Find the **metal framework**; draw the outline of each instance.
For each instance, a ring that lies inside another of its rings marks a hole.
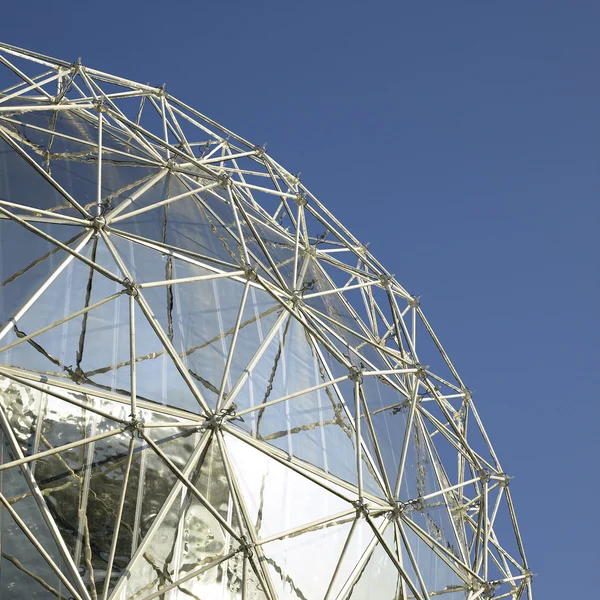
[[[507,477],[498,461],[467,389],[424,315],[420,305],[317,198],[267,153],[160,89],[0,43],[0,438],[0,598],[73,598],[79,600],[280,599],[307,600],[532,598],[529,572],[518,529]]]

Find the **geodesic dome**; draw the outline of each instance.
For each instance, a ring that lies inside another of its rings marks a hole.
[[[517,527],[507,477],[492,449],[469,392],[441,346],[419,304],[317,198],[266,152],[210,120],[166,91],[2,44],[0,48],[0,419],[0,598],[113,600],[338,600],[530,598],[530,576]]]

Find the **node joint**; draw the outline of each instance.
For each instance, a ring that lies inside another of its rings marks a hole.
[[[298,206],[306,206],[308,203],[306,195],[304,192],[299,192],[301,193],[297,193],[294,199],[295,204]]]
[[[254,282],[258,281],[258,274],[257,269],[255,265],[247,264],[245,264],[243,268],[244,268],[245,277],[250,281]]]
[[[135,282],[130,280],[127,278],[122,281],[122,283],[125,289],[125,293],[130,296],[137,298],[139,294],[139,287]]]
[[[248,541],[246,537],[242,534],[239,541],[240,545],[240,549],[243,553],[246,558],[250,558],[253,556],[253,552],[254,544]]]
[[[95,229],[97,233],[100,231],[105,229],[106,225],[106,218],[102,215],[104,214],[100,214],[90,219],[89,218],[90,226]]]
[[[415,377],[418,379],[425,380],[429,366],[427,365],[423,365],[417,362],[414,366],[416,370]]]
[[[227,420],[232,420],[238,417],[236,415],[237,406],[233,402],[229,407],[220,409],[219,411],[213,414],[207,419],[203,425],[203,428],[209,428],[214,430],[218,430],[222,428],[223,422]]]
[[[354,501],[352,501],[352,505],[356,508],[356,512],[357,516],[362,516],[366,517],[370,514],[370,510],[368,506],[362,497]]]
[[[108,111],[108,107],[104,101],[103,99],[99,99],[94,102],[93,103],[94,109],[99,113],[104,113]]]
[[[389,518],[392,520],[396,520],[400,518],[401,514],[405,511],[407,507],[407,503],[404,503],[400,501],[397,501],[394,507],[389,513]]]
[[[388,275],[389,274],[383,275],[382,273],[379,278],[380,285],[386,290],[390,287],[392,283],[394,278],[394,274]]]
[[[227,188],[231,186],[232,182],[231,176],[227,173],[220,173],[217,178],[217,180],[220,186],[224,188]]]
[[[363,380],[363,369],[354,365],[352,365],[349,369],[349,374],[348,376],[351,381],[362,384]]]
[[[486,483],[490,481],[491,477],[491,473],[485,469],[481,468],[478,472],[479,480],[480,478],[481,483]]]
[[[408,300],[408,305],[412,307],[412,308],[416,308],[420,307],[420,296],[411,296],[410,300]]]
[[[266,150],[267,146],[268,145],[264,144],[261,146],[254,146],[253,150],[255,151],[257,156],[263,158],[266,154]]]
[[[130,420],[126,428],[126,429],[131,435],[133,437],[137,436],[139,438],[143,438],[142,434],[144,426],[143,422],[136,417],[132,415]]]

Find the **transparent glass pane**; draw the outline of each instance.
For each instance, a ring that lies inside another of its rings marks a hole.
[[[252,523],[259,538],[268,537],[338,513],[350,509],[351,505],[330,492],[233,436],[226,435],[226,446]]]
[[[219,559],[235,548],[235,540],[191,490],[184,486],[167,512],[150,532],[142,547],[143,553],[138,555],[130,567],[125,589],[121,597],[128,600],[140,597],[142,592],[149,593],[171,584],[202,565]],[[224,520],[230,523],[233,529],[239,531],[233,512],[232,500],[226,477],[224,464],[217,444],[213,442],[209,446],[195,468],[190,478],[195,487]],[[235,598],[241,582],[241,561],[229,561],[229,565],[208,572],[201,578],[191,579],[182,586],[202,598],[206,592],[209,598],[214,597],[214,587],[220,584],[230,593],[225,598]],[[223,569],[228,572],[225,578]],[[176,592],[172,597],[179,598]]]
[[[0,595],[6,597],[43,599],[50,598],[70,598],[71,594],[57,574],[29,540],[4,506],[0,510],[0,540],[2,551],[0,566]],[[56,541],[48,526],[25,478],[19,467],[13,467],[0,472],[0,492],[7,500],[31,533],[50,556],[57,567],[64,575],[70,581]],[[15,457],[4,434],[0,431],[0,459],[2,463],[13,461]]]
[[[288,537],[265,544],[263,550],[277,596],[281,600],[297,600],[297,598],[324,598],[349,533],[354,516],[341,523],[337,522],[300,534]]]

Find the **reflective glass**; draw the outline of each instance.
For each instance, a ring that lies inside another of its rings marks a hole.
[[[491,585],[498,597],[527,600],[529,575],[505,476],[480,424],[472,399],[413,298],[310,192],[261,148],[253,145],[161,90],[72,64],[33,54],[0,43],[0,462],[0,491],[10,504],[0,506],[0,598],[80,598],[84,600],[360,600],[459,599],[488,597]],[[19,517],[31,528],[31,541],[19,525]],[[42,557],[45,550],[57,562],[54,568]]]

